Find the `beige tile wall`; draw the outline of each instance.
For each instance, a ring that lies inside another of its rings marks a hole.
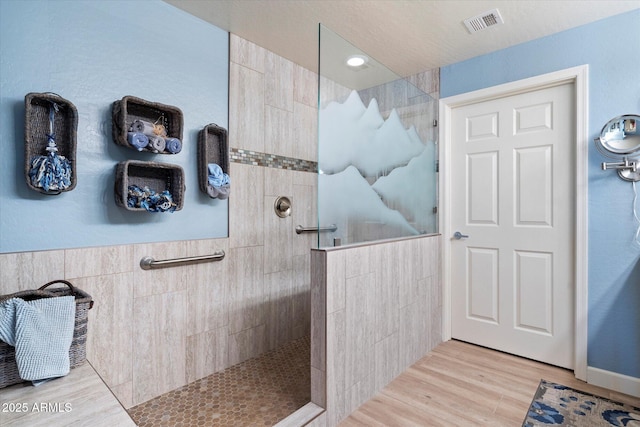
[[[231,163],[232,192],[229,201],[229,238],[5,254],[0,254],[0,295],[36,288],[53,279],[64,278],[93,296],[96,304],[89,314],[87,357],[123,405],[128,408],[266,351],[308,333],[310,328],[310,248],[316,244],[313,234],[295,235],[296,224],[310,225],[316,222],[316,174]],[[230,43],[230,94],[229,143],[233,147],[316,161],[316,120],[317,78],[315,74],[231,34]],[[149,271],[140,270],[139,260],[146,255],[161,259],[210,254],[223,249],[227,255],[223,261]],[[278,195],[288,196],[293,202],[292,216],[282,220],[274,214],[273,205]]]
[[[323,418],[315,420],[317,425],[334,426],[381,389],[400,373],[441,342],[442,290],[440,276],[440,236],[436,235],[351,247],[313,250],[311,259],[312,267],[312,402],[327,409]]]
[[[296,225],[308,225],[316,223],[317,179],[315,173],[268,168],[237,163],[231,163],[231,178],[246,183],[230,200],[230,249],[235,253],[230,300],[231,304],[229,340],[229,357],[234,364],[308,333],[310,326],[310,249],[318,244],[311,234],[295,234]],[[254,44],[231,34],[230,39],[230,111],[235,120],[230,120],[229,138],[231,147],[307,160],[317,161],[317,79],[316,74]],[[292,215],[282,219],[275,215],[274,204],[277,196],[286,196],[292,201]]]

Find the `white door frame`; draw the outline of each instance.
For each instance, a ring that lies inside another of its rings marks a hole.
[[[567,69],[441,99],[439,105],[440,128],[439,133],[439,188],[441,212],[439,225],[442,238],[443,323],[442,327],[443,340],[451,340],[451,237],[452,233],[450,216],[451,210],[451,185],[452,175],[458,168],[451,164],[451,132],[452,110],[467,105],[518,94],[571,82],[575,83],[575,172],[575,204],[575,263],[574,267],[575,283],[575,300],[574,373],[577,379],[587,381],[587,324],[588,302],[587,296],[588,286],[588,206],[587,202],[588,194],[588,64]]]

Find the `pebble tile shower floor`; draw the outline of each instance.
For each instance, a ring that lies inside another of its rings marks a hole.
[[[251,359],[167,393],[128,410],[129,414],[139,427],[156,426],[176,427],[209,426],[272,426],[310,401],[310,336],[305,336],[255,358]]]

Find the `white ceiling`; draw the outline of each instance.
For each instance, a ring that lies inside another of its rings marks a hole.
[[[640,0],[367,0],[164,0],[169,3],[309,69],[317,71],[318,43],[318,23],[322,24],[401,76],[406,76],[454,63],[628,11],[640,8]],[[463,20],[490,10],[497,7],[506,23],[469,34]]]

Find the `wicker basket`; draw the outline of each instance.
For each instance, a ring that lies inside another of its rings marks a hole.
[[[28,93],[25,97],[25,157],[24,161],[25,177],[28,187],[43,194],[56,195],[74,189],[76,185],[76,156],[78,115],[76,107],[69,101],[54,93]],[[71,164],[71,185],[63,190],[53,190],[47,191],[42,188],[32,185],[29,175],[31,167],[31,160],[34,156],[47,155],[48,136],[50,129],[49,112],[53,103],[57,104],[59,110],[55,115],[53,130],[59,155],[64,156]]]
[[[228,135],[227,130],[213,123],[206,126],[199,132],[198,139],[198,167],[199,187],[202,192],[207,193],[208,173],[208,163],[216,163],[221,167],[224,173],[229,174],[229,158]]]
[[[73,338],[69,351],[70,367],[73,368],[80,366],[86,361],[86,344],[88,324],[88,312],[93,306],[93,302],[91,296],[64,280],[55,280],[44,285],[37,290],[32,290],[22,291],[7,295],[0,296],[0,302],[13,298],[20,298],[26,301],[63,296],[75,296],[76,307],[75,314],[75,320]],[[25,381],[20,378],[15,358],[15,348],[6,343],[0,341],[0,388]],[[50,286],[57,283],[61,283],[66,285],[66,287],[46,289]]]
[[[113,139],[116,144],[136,150],[136,148],[130,145],[127,139],[127,135],[132,123],[136,120],[141,120],[153,123],[163,124],[167,133],[167,137],[176,138],[182,141],[183,129],[183,112],[177,107],[154,102],[147,101],[143,99],[131,96],[126,96],[112,104],[112,131]],[[166,150],[158,153],[161,154],[173,154]],[[155,152],[149,148],[143,148],[142,151]]]
[[[176,205],[176,210],[181,210],[184,202],[185,182],[184,172],[181,166],[165,163],[138,161],[131,160],[118,163],[116,169],[115,190],[115,200],[117,205],[131,211],[135,211],[148,212],[143,208],[129,207],[127,202],[128,196],[128,189],[131,184],[142,188],[146,186],[158,193],[167,190],[171,193],[173,200]]]

